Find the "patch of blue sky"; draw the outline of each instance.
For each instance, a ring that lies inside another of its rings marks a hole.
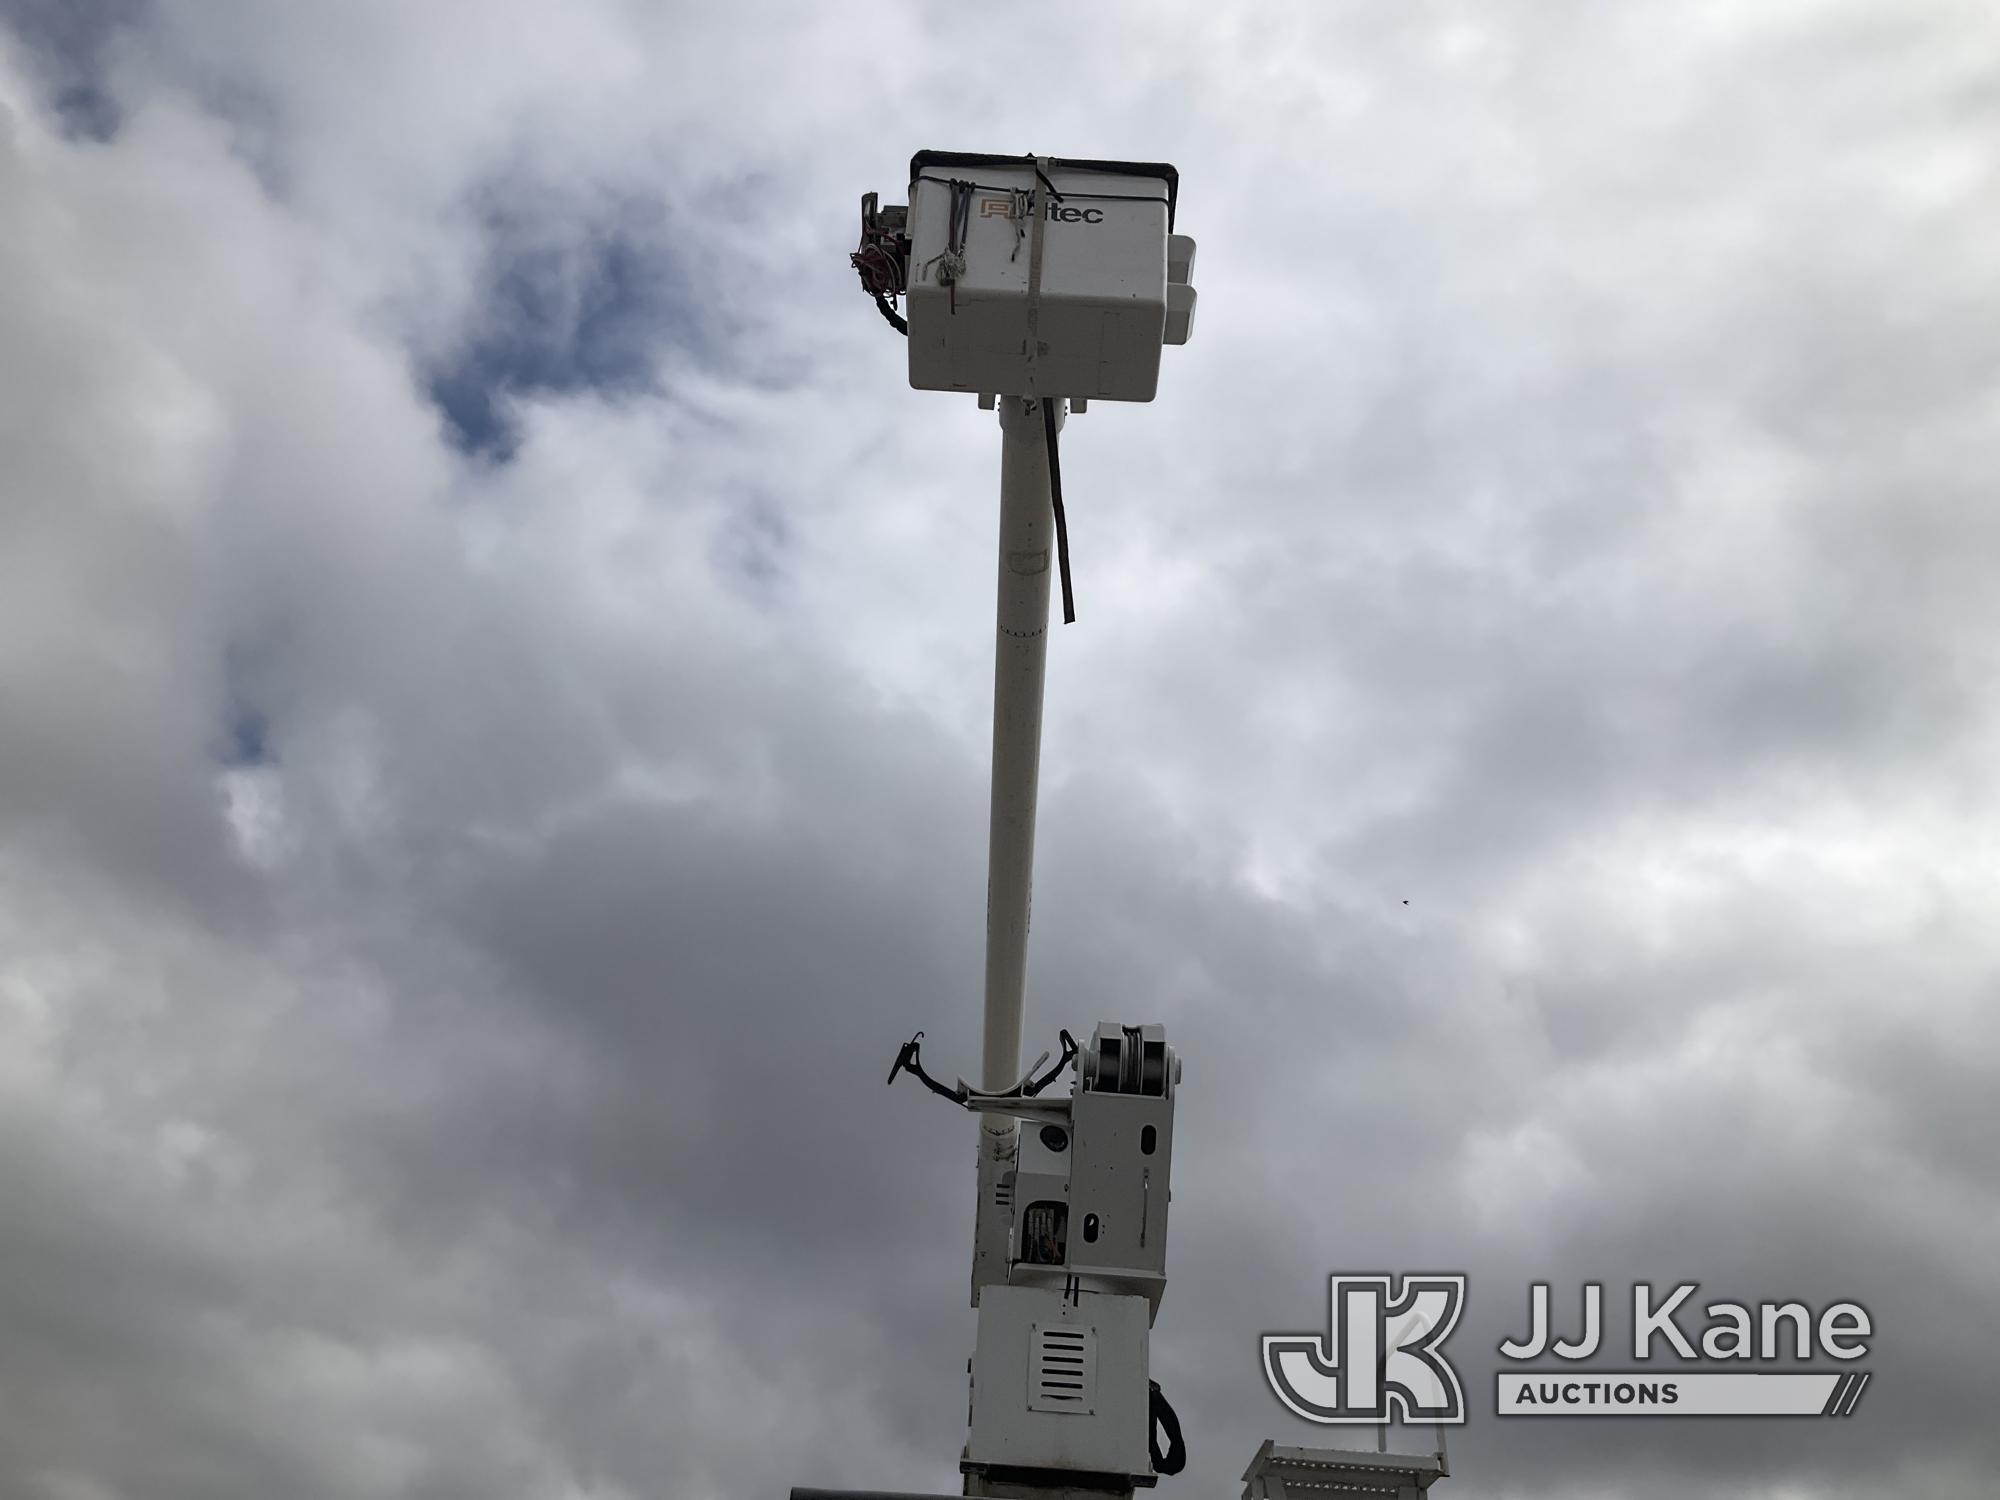
[[[151,0],[0,0],[0,28],[5,30],[38,76],[45,102],[68,137],[104,142],[114,138],[124,114],[108,83],[108,51],[118,31],[140,24]]]
[[[717,568],[741,591],[768,603],[779,592],[785,579],[785,561],[792,539],[790,526],[777,502],[769,496],[753,493],[734,507],[720,530],[712,556]]]
[[[476,312],[460,342],[426,371],[428,390],[456,447],[473,456],[504,464],[518,448],[520,433],[508,410],[509,398],[596,392],[615,397],[654,390],[661,358],[670,350],[705,350],[710,336],[686,272],[673,255],[665,210],[628,200],[609,203],[597,216],[571,217],[572,196],[554,193],[538,212],[533,186],[510,184],[486,218],[487,248]]]
[[[210,752],[225,767],[240,769],[276,764],[271,704],[280,701],[279,686],[284,665],[280,642],[283,634],[264,633],[256,636],[240,636],[225,647],[222,662],[223,696],[217,729]]]
[[[269,726],[264,716],[254,710],[240,708],[229,715],[223,753],[224,763],[236,768],[266,764],[271,759],[268,744]]]

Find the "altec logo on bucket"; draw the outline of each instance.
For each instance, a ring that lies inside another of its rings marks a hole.
[[[1641,1282],[1630,1290],[1632,1360],[1647,1368],[1617,1371],[1577,1367],[1603,1348],[1603,1285],[1583,1284],[1581,1326],[1574,1339],[1552,1338],[1547,1282],[1530,1286],[1528,1333],[1498,1346],[1504,1360],[1534,1368],[1502,1368],[1495,1377],[1498,1415],[1843,1416],[1853,1413],[1872,1378],[1865,1370],[1770,1371],[1741,1369],[1741,1361],[1865,1359],[1872,1320],[1858,1303],[1837,1301],[1816,1314],[1804,1303],[1707,1303],[1698,1327],[1689,1304],[1699,1285],[1689,1282],[1660,1290]],[[1264,1372],[1273,1392],[1288,1409],[1312,1422],[1373,1424],[1395,1419],[1428,1423],[1461,1423],[1467,1420],[1458,1374],[1442,1347],[1460,1319],[1467,1293],[1464,1275],[1385,1276],[1336,1274],[1330,1286],[1330,1334],[1269,1334],[1262,1339]]]
[[[1048,216],[1051,222],[1099,224],[1106,217],[1101,209],[1076,207],[1058,204],[1051,206]],[[989,196],[981,200],[980,217],[1012,217],[1014,206],[1010,198]]]

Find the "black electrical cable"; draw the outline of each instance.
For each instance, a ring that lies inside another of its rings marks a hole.
[[[1157,1381],[1150,1381],[1148,1442],[1151,1462],[1156,1473],[1169,1476],[1182,1472],[1186,1462],[1186,1448],[1177,1415],[1164,1396]],[[1164,1454],[1158,1443],[1155,1426],[1165,1431],[1170,1448]]]
[[[908,336],[908,326],[906,320],[896,313],[886,295],[878,292],[873,295],[876,304],[884,317],[896,331],[906,337]]]
[[[1075,622],[1066,522],[1060,475],[1055,398],[1043,397],[1042,404],[1046,442],[1048,451],[1052,505],[1055,527],[1065,624]]]

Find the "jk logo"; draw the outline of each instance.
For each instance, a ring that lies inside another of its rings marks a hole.
[[[1330,1280],[1331,1338],[1300,1334],[1266,1334],[1262,1340],[1265,1375],[1277,1398],[1292,1412],[1310,1421],[1325,1424],[1380,1424],[1395,1416],[1407,1422],[1462,1423],[1467,1419],[1457,1373],[1439,1350],[1461,1316],[1467,1281],[1463,1275],[1412,1275],[1401,1278],[1400,1290],[1392,1301],[1390,1275],[1335,1275]]]

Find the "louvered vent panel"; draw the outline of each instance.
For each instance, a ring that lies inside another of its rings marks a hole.
[[[1032,1411],[1089,1415],[1094,1409],[1096,1362],[1096,1334],[1091,1327],[1067,1324],[1033,1325],[1030,1343],[1028,1408]]]

